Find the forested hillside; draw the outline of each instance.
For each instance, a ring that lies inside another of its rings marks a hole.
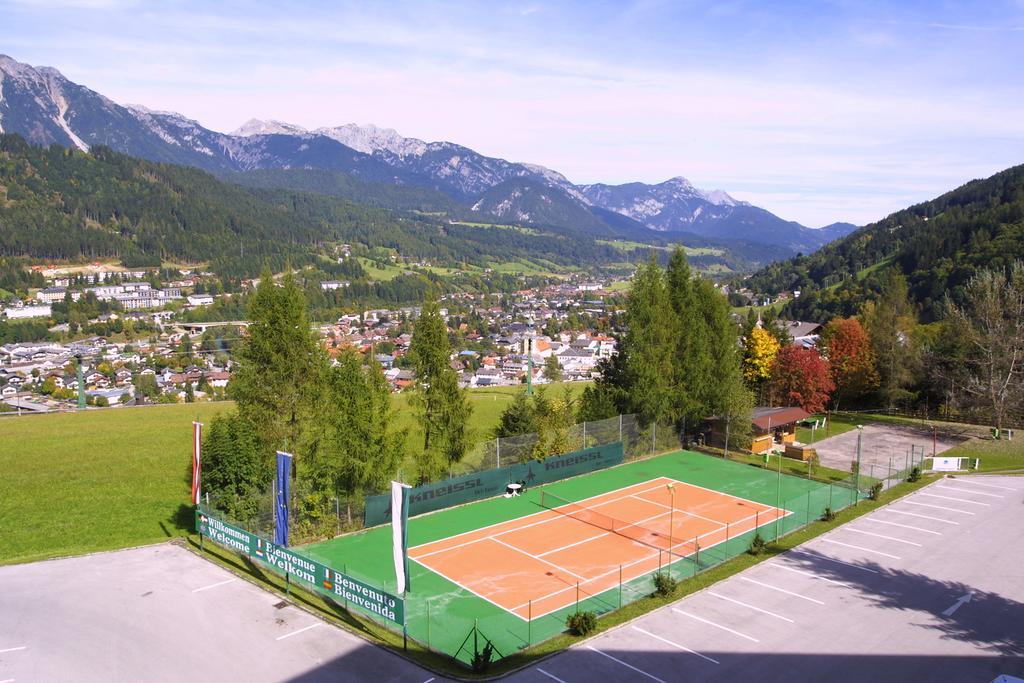
[[[555,264],[590,265],[622,261],[622,251],[588,238],[449,225],[443,217],[396,212],[360,205],[331,196],[279,189],[250,189],[220,181],[199,169],[143,161],[97,146],[87,153],[56,146],[45,148],[30,145],[17,135],[1,135],[0,148],[0,256],[54,259],[119,258],[127,265],[157,265],[163,260],[206,262],[221,276],[254,276],[266,262],[277,270],[288,260],[294,265],[310,264],[324,244],[343,242],[395,250],[407,258],[430,260],[441,265],[471,264],[480,266],[522,258],[544,259]]]
[[[1001,269],[1024,256],[1024,164],[1004,171],[987,179],[973,181],[938,198],[899,211],[811,254],[769,265],[745,281],[755,293],[768,294],[801,289],[801,296],[787,304],[784,314],[795,319],[826,320],[837,315],[848,316],[857,312],[862,302],[876,297],[885,269],[894,267],[906,277],[911,299],[920,306],[922,318],[929,320],[939,317],[940,308],[947,292],[955,302],[961,302],[967,281],[983,267]]]

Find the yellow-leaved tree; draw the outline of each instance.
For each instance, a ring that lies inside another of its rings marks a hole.
[[[743,369],[745,379],[753,386],[758,386],[770,378],[772,365],[780,348],[780,344],[771,334],[760,327],[754,327],[746,340]]]

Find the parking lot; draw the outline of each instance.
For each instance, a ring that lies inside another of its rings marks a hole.
[[[953,681],[990,681],[1001,674],[1024,675],[1024,528],[1020,516],[1024,493],[1024,478],[979,476],[946,478],[900,500],[678,602],[580,644],[510,678],[518,683],[708,680]]]
[[[964,439],[933,433],[930,429],[908,425],[869,424],[862,429],[861,471],[864,475],[880,478],[887,476],[890,467],[894,470],[904,470],[911,461],[910,455],[912,446],[917,448],[918,458],[922,456],[929,458],[934,454],[938,455],[961,443]],[[819,441],[813,444],[822,465],[843,471],[849,471],[857,456],[857,429]]]
[[[178,681],[198,679],[229,681],[425,681],[432,676],[405,660],[329,624],[176,545],[162,544],[141,548],[38,563],[0,567],[0,682],[40,681]]]

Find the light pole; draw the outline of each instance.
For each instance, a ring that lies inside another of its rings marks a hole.
[[[857,425],[858,434],[857,435],[856,467],[855,478],[855,497],[854,504],[856,505],[859,501],[859,485],[861,462],[862,431],[864,426],[860,425]]]
[[[674,484],[670,481],[666,486],[670,494],[670,509],[669,548],[669,556],[668,573],[671,577],[671,570],[673,543],[674,511]]]

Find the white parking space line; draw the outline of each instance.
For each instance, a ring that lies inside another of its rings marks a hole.
[[[913,530],[934,535],[942,535],[941,532],[930,530],[919,527],[878,519],[874,517],[862,517],[860,521],[866,521]]]
[[[825,602],[781,588],[746,577],[741,576],[740,579],[763,587],[811,602],[821,605],[825,605]]]
[[[435,677],[431,677],[427,679],[422,683],[432,683],[435,679]]]
[[[850,585],[846,583],[821,576],[812,572],[794,568],[778,562],[766,562],[765,566],[773,567],[776,568],[807,576],[845,587],[850,587]]]
[[[940,522],[952,525],[959,525],[959,522],[931,516],[910,512],[894,509],[890,507],[885,509],[885,512],[893,513]]]
[[[900,560],[900,557],[891,554],[865,547],[844,543],[830,539],[823,538],[819,541],[823,542],[859,550],[876,554],[891,558],[891,559]]]
[[[947,500],[963,503],[991,507],[990,503],[979,502],[966,499],[925,492],[919,492],[918,495],[923,496],[927,496]]]
[[[995,485],[981,482],[975,479],[968,480],[964,479],[949,479],[948,481],[957,482],[961,484],[965,484],[990,488],[1012,491],[1019,491],[1022,489],[1011,487]]]
[[[790,552],[809,556],[814,558],[847,566],[871,573],[879,573],[878,571],[858,564],[837,559],[815,552],[811,552],[797,548],[790,551]]]
[[[586,645],[587,648],[616,662],[632,670],[660,683],[666,683],[665,681],[653,675],[623,661],[590,645]]]
[[[231,583],[237,580],[236,578],[231,578],[226,580],[192,590],[193,593],[197,593]]]
[[[906,504],[910,504],[925,507],[942,510],[954,512],[971,515],[975,515],[975,513],[973,512],[937,505],[909,500],[903,500],[902,502]]]
[[[15,647],[4,649],[0,649],[0,653],[5,653],[9,652],[22,651],[27,649],[27,646],[18,646],[20,647]]]
[[[971,495],[975,495],[984,497],[988,497],[1002,499],[1006,497],[1002,495],[989,493],[987,492],[973,491],[957,486],[953,487],[947,486],[936,486],[935,488],[938,490],[954,491],[960,493],[967,493]]]
[[[568,683],[560,678],[538,667],[536,669],[538,672],[559,683]]]
[[[712,591],[708,591],[708,594],[723,600],[748,608],[757,612],[765,614],[790,623],[795,623],[792,619],[758,607],[720,594]]]
[[[0,680],[0,683],[14,683],[15,681],[15,679],[3,679],[5,680]]]
[[[279,641],[307,631],[322,625],[318,622],[292,632],[280,636],[274,639]]]
[[[650,637],[687,652],[690,653],[715,664],[720,664],[720,662],[699,652],[693,650],[687,647],[645,630],[636,626],[632,626],[633,629]]]
[[[753,637],[734,630],[728,627],[716,623],[677,608],[672,608],[672,611],[717,628],[748,640],[755,643],[759,643],[760,641]]]
[[[918,547],[923,547],[923,545],[919,543],[898,538],[875,533],[850,527],[848,527],[843,530],[870,536],[911,545]]]

